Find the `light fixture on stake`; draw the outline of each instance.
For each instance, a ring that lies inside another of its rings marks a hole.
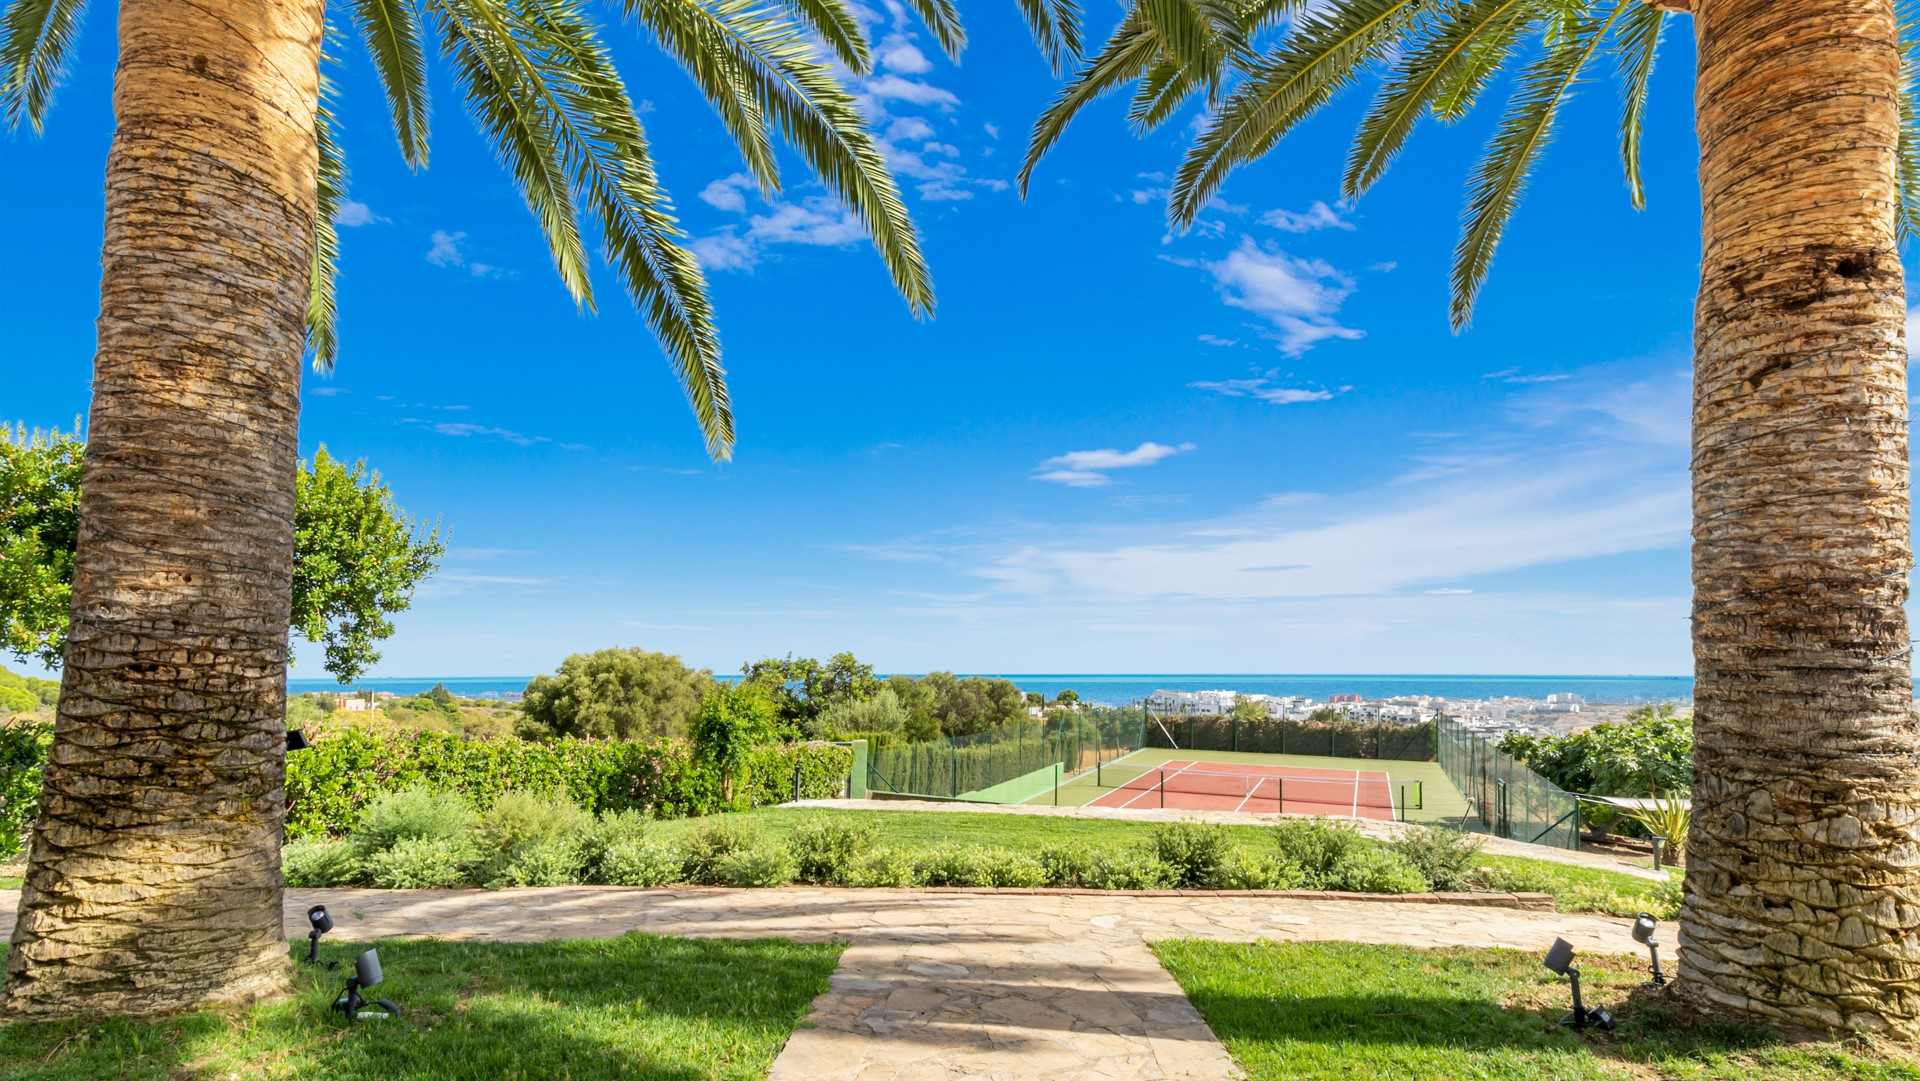
[[[293,752],[307,749],[309,744],[301,729],[289,729],[286,733],[286,752]]]
[[[320,964],[318,949],[321,936],[333,928],[333,922],[324,905],[315,905],[309,908],[307,915],[311,928],[309,935],[310,943],[309,953],[305,959],[305,963],[316,965]],[[329,968],[338,966],[338,961],[327,964]]]
[[[1580,1030],[1593,1026],[1612,1031],[1613,1023],[1610,1014],[1603,1008],[1587,1008],[1581,999],[1579,969],[1572,962],[1574,953],[1572,945],[1563,939],[1556,938],[1543,960],[1543,965],[1550,971],[1569,978],[1571,986],[1573,1009],[1559,1021],[1560,1025]]]
[[[384,980],[376,950],[370,948],[355,959],[353,975],[349,976],[346,986],[333,1004],[333,1009],[343,1012],[349,1021],[361,1019],[384,1019],[399,1016],[400,1011],[394,1003],[385,999],[369,1000],[359,992],[378,985]]]
[[[1658,944],[1654,938],[1657,922],[1650,914],[1642,912],[1637,916],[1631,932],[1634,940],[1648,948],[1651,962],[1651,980],[1642,986],[1652,988],[1664,987],[1666,982],[1659,959]]]

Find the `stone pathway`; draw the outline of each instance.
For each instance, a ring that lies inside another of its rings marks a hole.
[[[305,938],[307,906],[323,902],[337,921],[330,942],[411,935],[482,941],[612,937],[631,931],[693,936],[850,941],[827,991],[773,1066],[769,1081],[1071,1081],[1075,1079],[1225,1079],[1238,1076],[1224,1049],[1146,945],[1163,938],[1341,940],[1425,946],[1498,946],[1541,951],[1558,935],[1585,952],[1632,952],[1626,920],[1476,906],[1295,898],[787,888],[751,891],[687,888],[636,891],[604,887],[474,891],[292,890],[286,899],[288,937]],[[10,927],[18,891],[0,891],[0,922]]]
[[[809,889],[758,890],[567,888],[489,891],[291,890],[284,913],[289,938],[305,938],[307,907],[324,903],[337,921],[330,942],[414,935],[477,942],[612,937],[631,931],[705,937],[845,940],[851,943],[825,992],[772,1068],[769,1081],[957,1079],[1225,1079],[1238,1076],[1227,1054],[1146,944],[1164,938],[1366,941],[1419,946],[1494,946],[1541,951],[1558,935],[1585,952],[1630,952],[1626,920],[1477,906],[1238,896]],[[0,924],[10,928],[19,892],[0,890]]]

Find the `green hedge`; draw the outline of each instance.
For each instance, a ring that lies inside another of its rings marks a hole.
[[[346,834],[357,822],[361,809],[377,795],[418,783],[463,794],[482,807],[509,789],[562,790],[578,804],[594,813],[633,809],[657,817],[695,816],[731,809],[722,798],[718,773],[693,758],[691,744],[670,738],[628,742],[566,738],[537,742],[509,738],[487,739],[424,731],[380,731],[348,727],[309,733],[310,748],[288,756],[288,837]],[[817,744],[796,744],[757,749],[736,791],[736,806],[757,806],[795,799],[795,768],[800,770],[799,798],[830,798],[843,793],[853,757],[849,748]]]
[[[1237,721],[1227,715],[1158,716],[1146,725],[1146,746],[1169,749],[1227,751],[1412,761],[1434,761],[1437,750],[1434,724],[1430,722],[1285,720],[1271,717]]]
[[[694,816],[729,809],[721,797],[718,778],[710,768],[693,760],[690,746],[682,741],[611,742],[564,739],[536,743],[511,738],[481,739],[434,732],[384,731],[344,727],[309,729],[310,748],[288,755],[288,837],[343,835],[357,823],[362,808],[379,794],[417,783],[462,793],[483,807],[507,789],[563,790],[580,805],[595,812],[633,809],[658,817]],[[795,799],[795,768],[799,766],[801,798],[830,798],[843,793],[852,761],[851,749],[817,744],[798,744],[757,750],[735,800],[744,807]],[[34,721],[0,728],[0,860],[18,854],[37,810],[41,773],[51,741],[52,724]]]

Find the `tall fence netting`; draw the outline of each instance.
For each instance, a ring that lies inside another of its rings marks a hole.
[[[1467,801],[1467,810],[1459,824],[1463,829],[1526,842],[1570,849],[1579,849],[1579,810],[1577,798],[1531,770],[1524,763],[1496,749],[1490,741],[1450,718],[1440,717],[1434,724],[1439,766]]]
[[[1000,726],[980,733],[934,742],[892,744],[874,751],[869,756],[869,784],[874,791],[958,798],[1057,765],[1069,776],[1141,749],[1143,714],[1137,707],[1095,710]]]

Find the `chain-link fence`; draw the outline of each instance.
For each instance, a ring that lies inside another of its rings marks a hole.
[[[1226,751],[1408,761],[1434,761],[1436,750],[1433,724],[1425,722],[1292,720],[1270,717],[1240,719],[1231,716],[1149,712],[1146,728],[1146,746],[1179,750]]]
[[[1142,745],[1142,713],[1134,707],[1063,714],[1048,719],[1005,725],[981,733],[935,742],[895,744],[873,751],[869,757],[869,785],[874,792],[921,795],[957,799],[1057,766],[1064,778],[1139,750]]]
[[[1438,758],[1443,771],[1467,800],[1467,809],[1457,824],[1460,828],[1526,842],[1570,849],[1579,849],[1579,806],[1575,797],[1537,774],[1520,761],[1496,749],[1486,738],[1443,716],[1435,722]]]

